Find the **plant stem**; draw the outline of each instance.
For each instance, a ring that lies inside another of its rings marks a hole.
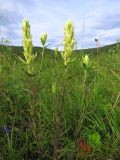
[[[81,113],[80,117],[78,121],[78,124],[76,130],[76,138],[79,133],[82,126],[83,120],[84,120],[84,116],[85,112],[84,114],[85,108],[85,106],[83,106],[85,97],[85,87],[87,75],[87,71],[85,68],[84,74],[83,87],[83,91],[81,104],[80,113]]]
[[[83,88],[83,92],[82,99],[81,106],[83,106],[83,104],[85,96],[85,86],[87,75],[87,70],[85,68],[84,75]]]
[[[65,66],[64,73],[64,77],[65,77],[63,82],[62,91],[61,100],[61,104],[59,109],[56,108],[57,111],[56,112],[55,126],[56,126],[55,134],[54,145],[54,160],[58,160],[59,158],[59,153],[58,153],[60,145],[60,142],[62,130],[62,123],[61,125],[62,121],[62,117],[64,106],[65,99],[66,93],[66,87],[67,73],[67,66]]]
[[[41,63],[40,67],[39,68],[38,74],[37,81],[39,80],[40,73],[42,69],[43,64],[44,52],[45,47],[43,46],[42,52]]]
[[[44,55],[44,51],[45,47],[43,45],[42,53],[42,57],[41,62],[40,71],[41,71],[43,64]]]

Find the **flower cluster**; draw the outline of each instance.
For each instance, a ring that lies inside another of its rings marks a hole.
[[[79,145],[79,146],[81,150],[80,154],[80,158],[84,158],[85,155],[91,153],[92,152],[92,148],[86,143],[82,140],[80,140]]]
[[[74,27],[71,21],[69,20],[68,20],[65,26],[64,31],[64,37],[63,44],[64,50],[61,54],[63,59],[64,59],[64,64],[66,67],[68,63],[71,62],[71,58],[72,50],[73,50],[75,45],[74,32]]]
[[[30,32],[30,25],[28,20],[26,19],[24,19],[22,25],[22,27],[23,41],[22,41],[24,52],[23,52],[25,59],[24,61],[20,56],[19,58],[21,62],[27,65],[28,70],[27,70],[30,75],[32,71],[32,63],[33,63],[36,56],[37,55],[32,54],[33,45],[32,44],[32,36]]]
[[[42,45],[45,46],[45,45],[47,38],[47,33],[46,32],[42,34],[40,38],[41,40]]]
[[[9,127],[4,124],[3,129],[4,133],[7,134],[11,131],[10,130]]]
[[[84,67],[87,68],[89,64],[89,58],[87,54],[86,54],[82,61]]]

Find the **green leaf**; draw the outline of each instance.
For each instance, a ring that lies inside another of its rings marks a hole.
[[[76,57],[75,57],[71,59],[70,58],[69,63],[70,63],[74,62],[76,59]]]
[[[100,146],[102,145],[101,138],[98,132],[94,132],[96,133],[89,134],[88,137],[89,143],[93,146],[97,146],[95,145]]]
[[[18,55],[18,59],[24,64],[26,64],[26,61],[24,60],[19,56]]]

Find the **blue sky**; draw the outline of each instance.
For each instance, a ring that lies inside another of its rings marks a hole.
[[[48,39],[47,44],[53,44],[49,47],[53,48],[57,46],[61,47],[63,36],[63,29],[65,24],[68,19],[71,19],[74,24],[75,28],[75,37],[78,43],[78,48],[84,48],[95,47],[95,43],[94,39],[99,37],[101,46],[112,43],[116,42],[116,38],[120,38],[120,0],[59,0],[61,1],[55,0],[0,0],[0,36],[11,40],[14,45],[22,45],[21,41],[22,41],[21,27],[22,19],[24,18],[28,18],[30,22],[31,26],[31,31],[33,38],[33,44],[39,46],[40,46],[40,35],[44,32],[48,32]]]

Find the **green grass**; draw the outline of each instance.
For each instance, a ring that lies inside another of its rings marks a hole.
[[[96,49],[91,49],[80,51],[75,51],[81,53],[81,54],[74,53],[73,56],[77,57],[75,61],[69,64],[67,71],[65,73],[63,63],[62,56],[54,57],[52,50],[46,49],[42,69],[40,73],[39,71],[41,59],[41,48],[34,48],[34,54],[37,50],[38,54],[34,64],[34,76],[30,76],[24,71],[25,67],[18,59],[18,55],[22,56],[22,47],[10,47],[0,46],[0,160],[50,160],[54,159],[65,160],[77,160],[81,159],[90,160],[109,160],[107,159],[119,160],[120,154],[120,108],[120,53],[116,48],[116,44],[101,48],[98,56],[96,53]],[[87,70],[86,79],[85,76],[85,69],[82,63],[82,57],[85,53],[89,54],[90,64]],[[83,146],[86,146],[86,150]]]

